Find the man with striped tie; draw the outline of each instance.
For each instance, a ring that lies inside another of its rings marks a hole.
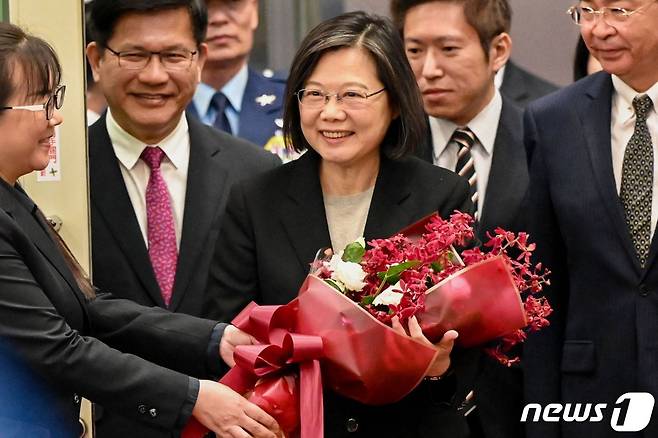
[[[427,141],[415,150],[419,157],[455,171],[469,180],[478,222],[477,232],[480,240],[486,241],[486,232],[499,227],[514,230],[521,215],[519,209],[528,185],[528,175],[522,129],[522,111],[500,94],[494,83],[495,74],[508,60],[511,49],[510,27],[511,11],[507,0],[393,0],[391,7],[392,15],[403,37],[408,60],[415,74],[428,118]],[[468,417],[472,436],[511,438],[521,435],[521,372],[517,369],[503,369],[482,357],[479,375],[474,385],[474,398],[478,409]]]

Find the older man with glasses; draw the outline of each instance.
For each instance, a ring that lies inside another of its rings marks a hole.
[[[87,54],[96,79],[109,105],[107,112],[89,130],[89,159],[91,199],[92,259],[95,284],[102,289],[143,304],[199,316],[202,310],[202,298],[221,218],[230,188],[236,180],[274,167],[280,162],[278,158],[247,142],[218,131],[184,115],[184,111],[191,100],[207,55],[205,40],[207,13],[204,3],[192,0],[94,0],[91,12],[95,41],[88,45]],[[172,431],[148,428],[107,412],[97,421],[98,436],[170,437]]]
[[[591,0],[581,2],[568,10],[592,55],[600,62],[604,70],[531,105],[525,115],[525,141],[531,162],[528,213],[532,219],[529,228],[538,245],[537,256],[553,271],[551,288],[546,291],[555,310],[549,330],[529,337],[524,351],[526,401],[539,404],[526,406],[528,438],[616,437],[622,431],[633,437],[658,437],[658,421],[652,411],[658,391],[658,240],[655,232],[658,215],[658,116],[655,106],[658,100],[658,6],[655,1],[637,0],[617,1]]]
[[[208,11],[208,29],[206,41],[208,48],[207,58],[202,73],[202,79],[188,108],[189,114],[196,116],[204,123],[259,145],[287,161],[298,157],[291,149],[285,147],[281,133],[285,84],[285,80],[268,70],[261,73],[247,64],[254,44],[255,33],[259,23],[259,0],[206,0]]]

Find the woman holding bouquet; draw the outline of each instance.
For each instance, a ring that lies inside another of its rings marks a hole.
[[[18,182],[18,178],[48,165],[51,140],[62,118],[58,111],[63,104],[65,87],[60,85],[61,69],[57,56],[49,44],[11,24],[0,23],[0,199],[0,341],[3,366],[14,362],[24,369],[30,386],[22,385],[9,373],[0,375],[0,398],[11,394],[14,404],[23,408],[0,411],[0,436],[26,436],[72,437],[80,435],[78,420],[81,395],[110,409],[175,436],[192,416],[222,437],[243,436],[275,437],[279,427],[270,416],[224,385],[191,377],[219,373],[220,356],[232,362],[233,343],[250,343],[248,337],[234,327],[181,314],[173,314],[158,308],[147,308],[126,300],[113,299],[107,294],[98,296],[81,268]],[[44,385],[49,396],[34,403],[25,402],[24,397],[42,397],[32,393],[31,388]],[[47,412],[38,409],[48,400]],[[141,358],[156,360],[160,366]]]
[[[227,208],[207,289],[206,316],[232,318],[252,300],[260,304],[285,304],[295,297],[319,248],[332,247],[337,250],[361,236],[367,240],[390,236],[404,227],[435,211],[445,218],[455,210],[472,211],[467,182],[451,172],[409,156],[414,146],[421,143],[425,128],[425,116],[415,80],[406,60],[402,43],[392,24],[386,19],[355,11],[321,23],[308,34],[295,56],[288,81],[283,133],[297,152],[305,152],[302,157],[275,170],[234,187]],[[345,436],[380,437],[462,437],[464,423],[449,407],[455,391],[455,380],[449,370],[452,346],[457,333],[450,330],[436,347],[440,353],[428,372],[428,379],[400,402],[383,406],[367,406],[325,391],[325,437]],[[414,318],[408,323],[411,335],[427,343]]]

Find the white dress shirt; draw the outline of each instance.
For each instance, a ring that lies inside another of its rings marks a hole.
[[[506,64],[498,70],[498,71],[494,77],[494,82],[496,89],[500,89],[502,85],[504,79],[504,75],[506,67]]]
[[[471,150],[471,154],[474,160],[474,165],[477,178],[478,210],[480,218],[485,201],[486,192],[492,161],[496,136],[502,108],[502,97],[497,89],[490,102],[466,126],[476,135],[476,141]],[[459,148],[456,143],[450,141],[453,131],[460,126],[447,120],[429,116],[432,137],[434,164],[454,171],[457,164],[457,156]]]
[[[618,194],[621,187],[622,172],[624,153],[634,131],[636,117],[632,103],[634,98],[639,95],[646,94],[652,99],[653,106],[647,117],[647,123],[652,141],[654,160],[653,165],[653,181],[651,215],[651,233],[653,237],[658,219],[658,114],[656,108],[658,104],[658,82],[644,93],[639,93],[622,81],[618,76],[612,75],[614,90],[612,101],[611,124],[611,138],[613,170]]]
[[[240,124],[240,117],[241,107],[249,76],[246,62],[238,73],[233,77],[222,87],[221,91],[226,97],[229,103],[226,107],[225,112],[233,135],[239,134]],[[202,82],[197,85],[195,93],[193,97],[193,102],[201,120],[206,125],[213,126],[217,115],[217,111],[215,107],[211,105],[211,101],[217,90],[207,84]]]
[[[183,113],[177,127],[164,139],[158,145],[148,145],[135,138],[119,126],[108,108],[106,120],[106,127],[119,163],[124,182],[145,242],[148,247],[146,198],[146,190],[151,171],[147,164],[139,158],[145,147],[158,146],[164,151],[165,155],[161,163],[161,173],[167,185],[172,204],[177,246],[180,250],[180,244],[182,229],[190,150],[190,144],[187,121]]]

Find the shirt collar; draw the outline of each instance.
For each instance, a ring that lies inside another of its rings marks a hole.
[[[108,107],[106,119],[106,127],[116,155],[119,161],[129,170],[133,168],[139,159],[145,147],[152,146],[159,146],[164,152],[167,157],[177,169],[183,166],[185,158],[184,149],[185,142],[188,135],[188,125],[186,117],[182,114],[177,125],[169,135],[156,145],[148,145],[131,135],[120,126],[113,117],[110,109]]]
[[[652,99],[653,105],[652,112],[656,112],[656,105],[658,105],[658,82],[656,83],[644,93],[639,93],[632,88],[616,75],[612,75],[612,80],[615,93],[615,102],[613,106],[618,116],[618,119],[624,124],[634,122],[635,118],[635,112],[632,105],[633,100],[636,96],[644,94],[648,95]]]
[[[222,87],[221,91],[227,98],[232,108],[238,113],[241,111],[242,100],[246,87],[248,79],[248,69],[247,64],[244,64],[237,74],[233,77]],[[198,85],[193,99],[197,109],[199,110],[200,114],[207,114],[212,99],[217,90],[201,81]]]
[[[502,108],[502,98],[500,92],[496,90],[492,99],[483,109],[480,113],[473,118],[466,126],[476,135],[477,139],[487,153],[492,155]],[[437,157],[441,155],[447,146],[454,131],[459,126],[454,123],[445,119],[433,117],[429,116],[435,153]]]
[[[502,85],[504,78],[505,71],[506,67],[506,64],[499,70],[498,71],[494,77],[494,82],[496,89],[500,89]]]

